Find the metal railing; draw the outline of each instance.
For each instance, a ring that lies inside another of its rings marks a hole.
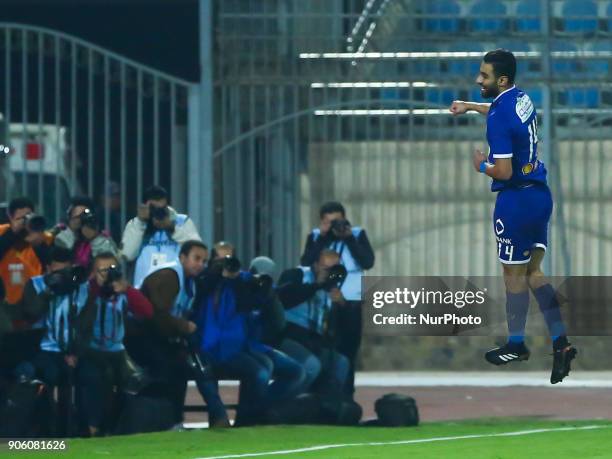
[[[157,70],[75,37],[44,28],[12,23],[0,23],[0,61],[4,70],[0,73],[0,109],[7,127],[6,141],[13,149],[1,159],[3,202],[17,195],[27,195],[38,203],[39,209],[52,222],[62,220],[70,195],[85,194],[97,200],[102,197],[111,182],[116,182],[120,189],[121,226],[134,215],[144,189],[153,183],[165,186],[171,194],[171,204],[183,211],[188,207],[187,194],[189,99],[197,85]],[[110,207],[105,207],[105,222],[109,221]]]

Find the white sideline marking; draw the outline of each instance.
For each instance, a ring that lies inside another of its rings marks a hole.
[[[553,389],[580,388],[612,388],[612,371],[573,371],[560,385],[551,385],[549,381],[550,377],[550,371],[472,371],[460,372],[438,371],[415,371],[413,372],[358,372],[356,376],[356,387],[455,387],[460,386],[483,387],[505,387],[518,386],[539,387]]]
[[[551,385],[549,381],[550,371],[523,371],[519,372],[497,371],[472,371],[460,372],[438,371],[414,371],[412,372],[357,372],[355,382],[357,387],[452,387],[460,386],[483,387],[503,387],[518,386],[539,387],[555,389],[572,388],[612,388],[612,371],[573,371],[560,385]],[[238,387],[238,381],[220,381],[220,387]],[[188,385],[195,388],[195,383],[191,380]]]
[[[605,425],[592,425],[580,427],[571,427],[529,430],[490,434],[480,434],[459,436],[447,437],[437,437],[421,439],[381,442],[355,443],[328,445],[322,445],[290,450],[283,450],[254,453],[202,457],[196,459],[225,459],[262,456],[271,455],[294,454],[298,453],[359,446],[380,446],[409,444],[426,443],[444,441],[498,437],[503,437],[518,436],[541,433],[570,431],[599,429],[610,427]]]

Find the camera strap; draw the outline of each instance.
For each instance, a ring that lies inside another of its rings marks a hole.
[[[70,351],[75,342],[76,334],[76,326],[77,306],[76,302],[78,293],[78,290],[71,293],[69,297],[70,303],[69,301],[68,324],[68,345],[67,350]]]
[[[335,241],[332,246],[333,250],[337,252],[339,256],[339,260],[341,264],[344,264],[342,259],[342,255],[345,247],[347,245],[342,241]]]
[[[213,297],[213,310],[216,314],[218,312],[220,303],[220,299],[222,294],[223,288],[222,282],[220,283],[219,283],[215,289]]]
[[[106,341],[105,331],[106,313],[108,302],[107,298],[99,301],[99,313],[100,335],[102,342]]]

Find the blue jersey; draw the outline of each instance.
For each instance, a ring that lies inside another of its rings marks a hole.
[[[535,107],[527,94],[513,86],[496,97],[490,107],[487,118],[487,140],[490,148],[488,162],[494,163],[496,159],[505,158],[512,158],[512,177],[506,181],[493,179],[491,187],[491,191],[499,191],[507,188],[520,186],[530,182],[546,183],[546,170],[543,163],[538,159],[537,148],[538,139],[537,134],[537,117]]]

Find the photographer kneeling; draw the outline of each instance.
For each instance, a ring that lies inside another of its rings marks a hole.
[[[274,405],[289,399],[302,392],[305,375],[303,367],[289,356],[262,343],[255,337],[254,321],[259,309],[272,301],[273,281],[269,275],[256,275],[240,270],[240,262],[234,256],[216,259],[199,279],[196,321],[200,332],[200,351],[203,358],[210,363],[216,376],[240,380],[240,394],[235,426],[245,426],[264,421],[266,414]],[[225,409],[219,397],[209,404],[210,412],[225,413]],[[209,384],[197,384],[201,391],[210,391]]]
[[[71,200],[71,205],[67,211],[68,225],[58,233],[55,238],[55,245],[61,247],[71,250],[73,254],[73,260],[75,264],[82,266],[89,270],[92,264],[94,257],[100,253],[108,252],[112,253],[115,257],[119,257],[119,252],[114,242],[110,236],[104,232],[100,232],[98,216],[93,211],[94,205],[93,201],[87,197],[76,197]]]
[[[193,350],[192,342],[197,326],[191,319],[192,311],[195,295],[195,278],[201,273],[208,258],[208,248],[200,240],[186,241],[180,248],[179,260],[159,265],[144,279],[141,290],[153,305],[153,320],[140,326],[137,334],[128,337],[126,341],[128,352],[138,364],[150,370],[151,375],[164,385],[164,395],[168,396],[173,405],[174,424],[178,426],[182,423],[184,402],[188,380],[197,377],[196,373],[205,373]],[[204,399],[209,403],[207,392]]]
[[[92,337],[89,343],[89,347],[81,360],[78,378],[81,395],[83,414],[91,436],[97,436],[104,425],[105,409],[112,404],[105,403],[112,400],[112,391],[113,385],[125,392],[136,392],[141,384],[143,375],[135,366],[126,352],[123,342],[128,311],[138,319],[150,319],[153,314],[153,307],[146,297],[138,290],[130,286],[124,277],[118,259],[111,252],[103,252],[95,256],[93,270],[93,277],[90,281],[90,295],[95,299],[96,307],[88,317],[87,329],[92,330]]]
[[[285,330],[285,338],[279,348],[307,367],[308,381],[309,385],[316,381],[316,392],[332,392],[337,390],[340,394],[348,376],[349,364],[347,357],[335,351],[334,335],[335,331],[334,316],[337,312],[337,308],[345,301],[339,289],[346,276],[346,270],[339,262],[339,255],[334,251],[323,248],[312,268],[302,267],[287,270],[281,274],[277,293],[286,310],[285,315],[287,323]]]

